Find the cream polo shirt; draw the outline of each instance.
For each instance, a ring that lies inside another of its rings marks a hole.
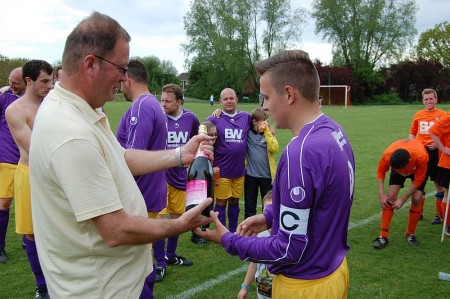
[[[30,174],[32,202],[33,223],[39,257],[52,298],[139,298],[145,278],[151,271],[151,259],[148,245],[109,247],[100,235],[91,219],[97,216],[123,209],[130,214],[147,218],[146,207],[142,196],[124,158],[124,150],[119,144],[111,131],[107,118],[103,113],[95,111],[81,98],[56,84],[55,89],[50,92],[43,102],[36,116],[30,147]]]

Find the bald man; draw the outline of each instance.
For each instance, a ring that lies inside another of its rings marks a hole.
[[[22,78],[22,68],[20,67],[15,69],[10,73],[8,89],[2,94],[0,94],[0,263],[6,263],[8,260],[5,249],[6,245],[6,235],[9,219],[9,210],[12,199],[14,195],[14,178],[15,172],[20,155],[19,150],[12,136],[5,118],[5,111],[7,107],[21,96],[23,95],[26,86],[24,81]]]
[[[233,89],[229,88],[225,88],[220,95],[219,103],[223,107],[219,117],[211,116],[205,120],[212,122],[216,126],[218,135],[214,148],[214,166],[220,167],[220,176],[219,185],[214,187],[214,193],[216,200],[215,211],[219,212],[219,218],[222,224],[226,226],[226,217],[228,214],[228,227],[231,232],[236,232],[240,210],[239,205],[239,198],[243,196],[245,169],[245,159],[247,147],[247,136],[250,129],[251,117],[247,112],[237,110],[238,97]],[[228,203],[228,211],[226,211]]]

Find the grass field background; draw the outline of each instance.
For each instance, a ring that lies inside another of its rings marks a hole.
[[[347,133],[354,150],[356,161],[356,171],[355,196],[351,214],[349,230],[349,242],[351,249],[347,256],[350,270],[349,298],[450,298],[450,282],[438,281],[438,271],[450,272],[450,238],[440,242],[441,226],[430,225],[434,212],[434,185],[429,183],[426,190],[428,191],[425,207],[424,220],[420,221],[416,233],[419,243],[419,247],[411,247],[404,241],[408,215],[407,207],[396,212],[391,225],[389,246],[382,250],[372,249],[372,241],[378,236],[381,210],[378,200],[376,178],[376,166],[383,151],[393,141],[408,137],[410,123],[415,112],[422,109],[422,105],[402,105],[400,106],[357,106],[346,109],[339,107],[323,107],[323,111],[341,124]],[[156,298],[236,298],[245,274],[247,264],[234,257],[230,256],[218,245],[211,244],[203,246],[190,243],[190,233],[181,235],[177,253],[195,261],[192,267],[169,266],[164,281],[155,285]],[[0,264],[0,298],[34,298],[34,280],[24,251],[21,246],[21,237],[14,232],[14,202],[11,211],[10,224],[7,236],[7,250],[9,261],[6,265]],[[106,111],[114,133],[121,116],[130,104],[123,101],[117,101],[106,104]],[[196,113],[201,121],[211,114],[212,110],[219,107],[216,103],[213,108],[207,103],[187,99],[184,107]],[[276,156],[277,161],[282,150],[292,137],[289,130],[277,130],[276,136],[280,144],[280,150]],[[239,109],[249,111],[256,107],[255,104],[239,104]],[[257,298],[253,286],[249,294],[249,298]],[[441,109],[450,111],[450,105],[440,105]],[[243,205],[241,201],[241,218],[243,218]]]

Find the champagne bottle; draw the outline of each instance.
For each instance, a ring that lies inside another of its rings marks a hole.
[[[214,184],[213,171],[211,161],[207,157],[205,153],[201,150],[199,145],[196,156],[188,170],[188,174],[186,190],[186,211],[196,206],[208,197],[214,198]],[[209,217],[209,213],[213,208],[213,202],[209,206],[202,211],[202,215]],[[206,126],[200,124],[199,129],[199,134],[207,134]]]

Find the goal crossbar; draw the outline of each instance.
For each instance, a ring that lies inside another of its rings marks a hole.
[[[331,104],[337,105],[342,104],[346,108],[351,105],[350,98],[350,91],[351,87],[347,85],[320,85],[320,95],[322,98],[322,104],[333,105]]]

